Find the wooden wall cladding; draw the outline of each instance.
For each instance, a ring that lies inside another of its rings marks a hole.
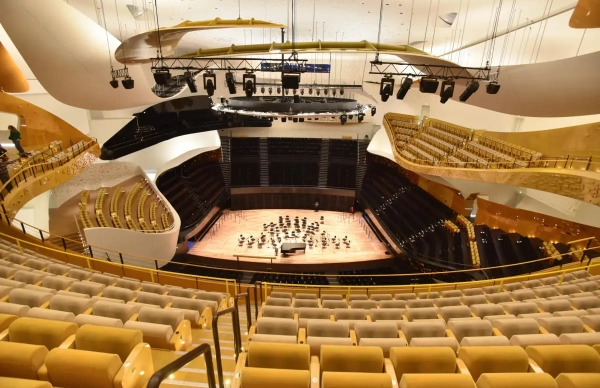
[[[21,144],[28,150],[34,150],[44,146],[53,141],[57,140],[62,142],[64,148],[68,147],[71,143],[76,143],[82,140],[88,142],[90,138],[71,125],[47,111],[35,105],[11,95],[4,93],[0,93],[0,111],[16,114],[20,119],[20,130],[22,138]]]
[[[498,228],[508,232],[516,232],[526,236],[531,236],[540,238],[546,241],[559,242],[564,243],[589,237],[600,237],[600,228],[585,225],[546,215],[526,210],[519,209],[478,198],[477,203],[478,209],[475,224],[485,224],[492,228]]]
[[[6,93],[23,93],[29,91],[29,84],[26,78],[20,69],[1,42],[0,43],[0,90],[2,90]]]

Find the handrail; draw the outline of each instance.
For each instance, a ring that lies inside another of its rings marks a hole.
[[[207,383],[209,388],[216,388],[213,363],[212,358],[211,348],[209,344],[203,343],[162,368],[154,373],[149,380],[146,388],[158,388],[165,379],[198,357],[204,355],[207,377]]]
[[[42,168],[42,174],[44,171],[44,165],[50,165],[50,170],[54,170],[55,163],[58,163],[59,167],[71,161],[75,158],[80,155],[85,151],[95,146],[100,146],[95,138],[91,138],[90,141],[85,143],[81,148],[77,146],[77,149],[72,152],[73,156],[69,159],[69,154],[64,155],[67,160],[63,163],[63,158],[53,162],[47,162],[31,165],[21,169],[1,186],[0,187],[0,200],[4,201],[4,197],[1,193],[8,185],[13,183],[20,174],[22,174],[26,181],[25,173],[29,169],[29,174],[35,176],[35,171],[31,169],[41,166]]]
[[[232,322],[234,338],[234,348],[235,358],[236,362],[241,350],[241,337],[239,325],[239,316],[235,307],[231,307],[226,309],[218,311],[217,313],[213,315],[212,324],[213,337],[215,348],[215,355],[217,367],[217,374],[220,388],[225,388],[223,380],[223,371],[221,358],[221,354],[218,330],[218,320],[220,316],[232,313]]]
[[[461,270],[441,271],[421,273],[385,274],[369,274],[368,277],[398,277],[396,278],[408,277],[456,274],[461,273],[468,273],[521,266],[548,261],[556,260],[556,255],[543,258],[517,263],[508,264],[491,267],[477,268],[473,268]],[[60,251],[52,248],[48,248],[46,244],[48,237],[40,245],[46,249],[87,259],[96,260],[93,256],[93,249],[97,248],[116,255],[122,258],[122,253],[105,248],[89,245],[91,258],[76,252]],[[196,264],[184,263],[175,263],[182,266],[211,269],[225,270],[229,272],[244,273],[248,271],[238,269],[217,267]],[[45,234],[63,239],[66,241],[80,242],[52,234],[13,218],[22,225],[23,233],[25,233],[25,225],[38,231],[40,235]],[[169,260],[157,259],[131,254],[126,255],[131,258],[150,261],[158,268],[158,262],[165,263],[172,263]],[[563,253],[558,256],[562,257],[574,254],[572,253],[591,251],[596,249],[600,249],[600,245]],[[298,275],[298,273],[288,272],[280,272],[254,271],[257,273],[261,273],[283,275]],[[12,239],[19,240],[27,244],[41,246],[12,236],[0,233],[0,236],[4,236]],[[228,279],[204,276],[193,276],[199,278],[215,280],[223,280],[236,281],[232,279]],[[355,275],[339,275],[348,278],[368,276],[363,274]],[[150,268],[121,264],[133,268],[140,268],[147,271]],[[312,274],[309,276],[322,277],[326,277],[331,275],[323,274]],[[8,218],[7,214],[0,211],[0,217]],[[181,276],[187,276],[183,273],[172,273]],[[8,221],[9,226],[12,226],[10,219]],[[54,246],[50,242],[48,245]]]
[[[239,314],[238,299],[242,297],[246,297],[246,307],[247,323],[247,327],[248,331],[249,331],[252,325],[251,311],[250,306],[250,300],[248,292],[244,292],[246,293],[240,293],[234,296],[234,304],[235,308],[238,312],[238,320],[237,325],[239,328]]]

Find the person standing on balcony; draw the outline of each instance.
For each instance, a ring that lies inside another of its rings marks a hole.
[[[9,140],[11,140],[14,144],[20,155],[21,155],[25,156],[29,154],[24,150],[20,144],[21,139],[21,135],[17,128],[9,124],[8,128],[10,132],[9,136]]]
[[[0,179],[3,185],[11,179],[10,175],[8,172],[8,166],[15,161],[9,161],[6,149],[0,147]],[[6,189],[9,193],[12,189],[12,183],[8,183]]]

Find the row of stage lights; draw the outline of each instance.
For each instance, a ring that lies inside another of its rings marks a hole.
[[[391,75],[386,75],[381,79],[380,88],[380,95],[383,102],[387,101],[393,92],[395,81]],[[440,82],[437,78],[428,77],[424,77],[420,79],[419,92],[434,94],[436,93]],[[452,79],[447,79],[442,82],[440,93],[440,103],[445,104],[454,94],[455,81]],[[480,85],[477,80],[471,80],[459,98],[460,102],[465,102],[478,90]],[[403,100],[406,95],[411,88],[413,83],[413,79],[405,76],[396,95],[396,99]],[[497,94],[500,89],[500,85],[496,82],[489,82],[486,87],[487,94]]]

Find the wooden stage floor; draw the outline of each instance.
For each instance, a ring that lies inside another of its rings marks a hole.
[[[362,214],[356,213],[353,217],[348,213],[294,209],[264,209],[262,210],[232,211],[225,211],[221,222],[212,228],[201,241],[195,243],[188,254],[220,259],[237,260],[236,255],[259,256],[265,258],[240,258],[240,261],[263,263],[270,263],[267,259],[275,256],[275,251],[270,242],[271,238],[270,233],[264,231],[263,224],[278,223],[279,216],[289,215],[293,226],[296,215],[301,220],[306,216],[308,225],[314,222],[320,221],[320,217],[324,216],[324,223],[319,225],[319,230],[314,238],[317,244],[311,248],[307,245],[305,253],[301,251],[284,258],[281,254],[281,244],[277,243],[279,253],[277,259],[273,259],[273,264],[336,264],[350,262],[358,262],[389,258],[393,256],[386,254],[386,248],[370,230],[368,226],[363,230]],[[338,250],[333,243],[324,248],[321,245],[321,234],[324,230],[331,237],[343,238],[345,235],[350,241],[350,248],[342,243]],[[239,247],[240,234],[247,238],[251,235],[258,241],[262,233],[267,234],[268,243],[259,248],[255,242],[250,248],[246,243]],[[302,242],[301,238],[293,239],[289,238],[281,242]],[[303,229],[300,235],[305,234]]]

